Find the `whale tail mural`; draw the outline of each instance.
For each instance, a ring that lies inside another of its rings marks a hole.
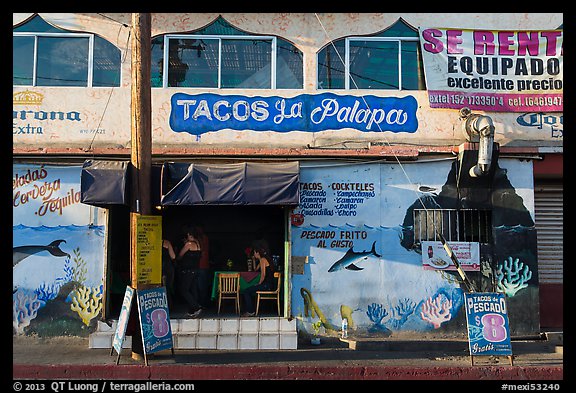
[[[352,247],[348,250],[344,256],[333,264],[329,269],[328,272],[332,272],[344,269],[352,270],[356,271],[364,269],[355,265],[367,259],[372,256],[378,257],[382,257],[376,252],[375,245],[376,242],[373,242],[372,247],[370,251],[355,252]]]
[[[14,247],[13,250],[13,269],[19,263],[26,258],[30,256],[44,251],[48,251],[52,255],[56,257],[70,257],[70,254],[67,253],[60,249],[60,244],[67,241],[60,239],[54,241],[47,245],[29,245]]]

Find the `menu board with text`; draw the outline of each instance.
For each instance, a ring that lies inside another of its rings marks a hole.
[[[162,268],[161,262],[162,248],[162,216],[139,215],[135,215],[136,257],[136,273],[138,285],[157,284],[161,284]]]

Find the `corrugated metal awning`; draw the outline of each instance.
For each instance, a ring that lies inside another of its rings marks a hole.
[[[538,256],[539,278],[541,283],[563,283],[563,185],[559,182],[544,182],[540,183],[536,182],[534,191],[535,213],[535,224],[537,232],[537,246]]]

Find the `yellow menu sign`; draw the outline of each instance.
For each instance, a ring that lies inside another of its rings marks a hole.
[[[162,248],[162,217],[135,214],[136,257],[136,276],[138,285],[155,284],[161,284],[162,268],[161,262]]]

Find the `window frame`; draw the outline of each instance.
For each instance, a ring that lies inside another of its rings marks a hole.
[[[218,86],[213,89],[239,89],[239,87],[221,87],[222,83],[222,40],[248,40],[271,41],[270,64],[271,72],[270,76],[271,80],[271,84],[269,89],[276,89],[276,81],[277,77],[276,73],[277,63],[276,59],[277,49],[277,37],[265,35],[215,35],[193,34],[165,34],[163,37],[163,70],[169,70],[169,40],[173,39],[176,40],[218,40]],[[182,87],[174,86],[168,86],[168,72],[162,72],[162,85],[155,88],[177,88],[182,89]],[[198,87],[185,87],[191,89],[206,89],[206,87],[196,86]],[[258,89],[257,87],[253,88],[242,87],[241,89]]]
[[[494,241],[492,231],[492,210],[488,209],[439,209],[428,208],[426,209],[413,209],[413,215],[414,245],[419,247],[422,241],[439,241],[440,239],[437,235],[436,230],[440,230],[446,241],[467,242],[477,242],[481,244],[489,244]],[[472,225],[475,225],[478,231],[474,233]],[[432,223],[427,222],[432,214]],[[421,217],[425,217],[425,226],[422,221]],[[428,229],[434,229],[433,233],[429,233]],[[467,229],[471,229],[473,233],[467,233]],[[443,220],[445,215],[448,217],[448,221]],[[439,222],[435,219],[440,216]],[[424,231],[426,236],[422,236]],[[468,218],[472,221],[467,222]],[[455,224],[453,228],[452,223]],[[473,238],[477,235],[476,239]]]
[[[32,78],[32,85],[14,85],[12,86],[35,87],[47,88],[51,87],[80,88],[90,87],[103,88],[109,88],[114,86],[93,86],[93,74],[94,72],[93,67],[94,45],[94,33],[67,33],[45,32],[13,32],[13,37],[33,37],[34,39],[33,67]],[[37,84],[38,51],[38,40],[40,37],[55,38],[88,38],[87,69],[87,73],[86,86],[57,86],[51,85],[45,86]],[[120,77],[121,75],[121,66],[120,68]],[[118,82],[120,86],[120,81],[118,81]]]
[[[329,89],[325,88],[320,88],[318,76],[321,72],[319,57],[321,53],[326,47],[322,48],[316,55],[317,79],[316,84],[318,90],[358,90],[407,91],[412,91],[414,90],[402,89],[402,42],[419,42],[419,37],[412,37],[394,36],[390,37],[372,36],[351,36],[349,37],[344,37],[344,88],[333,88]],[[355,87],[351,88],[350,85],[350,43],[357,41],[391,42],[398,43],[398,89],[360,89]],[[328,45],[332,45],[332,43],[341,39],[331,41]],[[338,53],[337,49],[334,48],[335,52]]]

